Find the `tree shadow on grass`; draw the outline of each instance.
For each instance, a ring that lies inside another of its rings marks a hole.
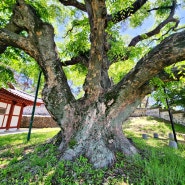
[[[153,121],[154,120],[160,123],[166,124],[164,125],[170,129],[172,129],[171,124],[171,122],[163,119],[161,118],[151,117],[147,117],[147,120],[151,121],[149,120]],[[175,123],[175,128],[176,132],[179,132],[185,134],[185,126],[178,124]]]
[[[29,146],[33,149],[32,153],[25,154],[21,153],[14,156],[5,168],[1,169],[0,174],[0,185],[11,184],[60,184],[64,185],[75,184],[119,184],[126,182],[137,184],[155,184],[159,185],[168,184],[185,184],[185,178],[184,174],[185,168],[184,157],[181,156],[181,153],[185,152],[185,147],[178,150],[171,149],[163,145],[155,147],[148,144],[147,141],[136,137],[132,139],[135,144],[141,150],[140,155],[136,155],[135,157],[125,157],[122,153],[117,153],[117,161],[110,169],[94,169],[85,157],[81,156],[75,162],[64,161],[58,162],[60,154],[57,149],[57,147],[51,144],[42,144]]]
[[[52,167],[54,169],[57,164],[57,150],[55,146],[48,144],[42,144],[38,145],[33,145],[28,147],[28,145],[26,150],[30,150],[26,155],[24,146],[22,149],[22,152],[15,154],[15,150],[11,152],[14,154],[12,155],[6,155],[6,153],[2,153],[0,156],[4,158],[9,160],[9,162],[0,172],[0,184],[28,184],[33,183],[38,184],[38,182],[42,182],[45,177],[46,174],[52,171]]]

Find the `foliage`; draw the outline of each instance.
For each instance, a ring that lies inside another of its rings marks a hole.
[[[118,62],[112,65],[111,66],[109,70],[109,75],[112,79],[115,84],[117,84],[122,78],[124,76],[132,69],[135,63],[133,62],[135,61],[129,60],[128,61],[120,62]]]
[[[0,64],[2,67],[5,66],[10,66],[10,67],[2,68],[2,72],[1,74],[2,76],[0,80],[2,85],[0,86],[6,86],[6,83],[9,82],[15,82],[13,83],[17,85],[16,86],[23,89],[25,81],[29,80],[29,84],[30,88],[27,87],[27,91],[34,92],[34,90],[36,86],[39,72],[40,71],[38,66],[34,59],[31,58],[31,57],[21,50],[16,48],[10,47],[8,47],[4,53],[0,55],[1,64]],[[42,77],[42,79],[41,84],[42,86],[44,81]]]
[[[12,15],[12,11],[11,11],[13,7],[14,3],[15,5],[15,0],[5,0],[1,2],[0,9],[0,28],[4,27],[8,22],[11,15]]]
[[[150,24],[146,29],[150,30],[156,27],[164,18],[168,16],[170,9],[160,8],[155,11],[148,11],[154,7],[162,7],[171,6],[171,0],[164,1],[158,0],[156,1],[151,1],[147,3],[127,20],[123,21],[115,25],[113,24],[109,24],[107,29],[108,37],[108,41],[111,45],[108,55],[109,59],[112,64],[110,67],[109,72],[110,77],[113,78],[114,83],[116,83],[137,63],[138,59],[142,56],[154,46],[159,43],[160,40],[164,38],[163,34],[167,32],[170,28],[174,26],[174,23],[170,23],[165,26],[160,33],[158,33],[155,37],[148,38],[144,32],[140,36],[147,40],[140,43],[136,47],[130,48],[127,47],[131,38],[130,31],[135,28],[139,28],[144,24],[146,19],[151,19],[154,24]],[[60,58],[64,61],[76,56],[81,53],[90,50],[90,29],[87,14],[72,7],[66,7],[61,5],[59,1],[55,0],[51,1],[42,0],[34,1],[26,0],[26,2],[33,6],[37,13],[41,18],[42,20],[52,24],[55,30],[55,39],[59,52]],[[35,84],[38,73],[38,67],[35,61],[18,49],[8,48],[5,54],[1,55],[1,63],[6,66],[11,65],[12,70],[24,75],[32,79]],[[81,88],[88,70],[83,65],[77,65],[74,67],[65,67],[65,71],[69,81],[71,81],[74,86]],[[122,3],[122,0],[107,0],[106,3],[108,11],[108,14],[116,15],[116,12],[121,11],[125,11],[128,7],[132,7],[133,0],[127,0]],[[0,16],[1,28],[7,24],[12,13],[12,10],[15,0],[4,0],[0,6]],[[10,76],[10,71],[5,70],[4,72],[9,80],[13,80]],[[127,55],[129,55],[129,59],[122,64],[122,58]],[[171,30],[166,36],[174,32]],[[118,63],[114,63],[115,56]],[[83,93],[80,89],[78,93],[83,94]],[[1,83],[5,82],[5,78]],[[119,70],[115,73],[118,68]]]
[[[150,8],[150,3],[149,3],[145,5],[144,5],[143,9],[140,10],[134,14],[130,20],[130,26],[134,28],[142,25],[145,19],[149,17],[150,14],[149,14],[147,10],[151,9]]]
[[[119,10],[121,10],[127,8],[129,6],[131,6],[134,1],[132,0],[128,1],[128,0],[125,1],[125,3],[122,3],[122,0],[109,0],[106,2],[108,7],[108,11],[111,11],[108,13],[114,13],[118,11]]]
[[[89,38],[90,30],[87,18],[83,16],[78,20],[75,19],[70,22],[68,26],[72,28],[68,28],[67,32],[63,39],[64,39],[65,45],[63,43],[58,45],[60,50],[63,51],[59,54],[62,56],[68,57],[72,57],[76,56],[81,53],[84,53],[90,49],[90,44],[88,40]]]
[[[160,91],[162,90],[158,89],[159,90],[153,93],[153,97],[157,100],[157,104],[161,106],[162,104],[162,106],[166,105],[164,101],[163,103],[164,98],[162,99],[161,100],[161,96],[163,93],[163,97],[166,97],[168,100],[169,106],[173,108],[179,107],[177,108],[183,109],[185,106],[185,84],[183,83],[176,82],[172,82],[167,84],[165,90],[166,88],[166,93],[165,95],[163,90],[163,92]]]
[[[16,86],[23,89],[22,84],[21,86],[21,81],[17,81],[16,76],[24,76],[25,80],[27,78],[31,79],[29,85],[33,86],[32,87],[27,89],[27,91],[29,91],[33,92],[37,82],[39,72],[39,68],[35,60],[25,53],[25,52],[13,47],[8,47],[4,53],[0,55],[1,67],[6,66],[11,66],[10,70],[4,68],[3,72],[1,74],[2,76],[0,80],[0,86],[6,86],[6,82],[12,82],[17,83]],[[65,18],[65,16],[60,16],[66,14],[63,8],[64,7],[59,6],[59,2],[57,1],[53,1],[49,3],[46,0],[32,1],[27,0],[27,3],[31,4],[35,9],[37,13],[44,21],[49,22],[55,27],[57,33],[57,28],[58,24],[63,22]],[[15,3],[15,1],[13,0],[6,0],[1,3],[0,8],[0,18],[1,22],[0,27],[4,27],[8,22],[12,14],[12,10]],[[42,78],[41,84],[43,85],[44,79]],[[26,32],[23,32],[22,35],[26,36]],[[13,74],[11,71],[14,71],[14,76]],[[60,18],[63,17],[64,19]]]
[[[168,101],[170,106],[175,107],[179,106],[180,107],[185,107],[185,93],[184,89],[185,85],[184,72],[184,61],[178,63],[174,66],[170,66],[165,69],[166,73],[168,73],[171,77],[175,79],[175,81],[164,83],[160,78],[156,77],[151,80],[151,84],[153,87],[157,87],[157,90],[152,93],[152,95],[155,99],[157,101],[156,104],[167,108],[166,101],[166,97]],[[175,67],[179,70],[178,73],[178,79],[174,76],[173,69]]]
[[[15,82],[14,77],[13,71],[9,68],[7,66],[1,65],[0,66],[0,87],[6,86],[8,85],[4,83],[7,82]]]
[[[154,77],[151,81],[151,86],[152,86],[156,87],[157,85],[157,91],[155,91],[152,95],[157,102],[160,101],[162,103],[163,107],[168,108],[167,105],[166,98],[168,98],[167,94],[165,93],[164,89],[165,85],[164,87],[164,82],[159,78],[158,77]]]
[[[87,74],[87,69],[83,66],[85,65],[77,64],[72,66],[66,67],[64,67],[64,71],[67,77],[68,81],[68,82],[73,93],[76,97],[77,99],[81,97],[82,97],[84,92],[82,88],[82,84],[84,83],[86,74]]]

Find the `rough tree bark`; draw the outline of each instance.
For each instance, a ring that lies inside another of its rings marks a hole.
[[[168,37],[141,59],[137,64],[117,85],[111,86],[110,80],[108,74],[109,62],[107,56],[107,43],[105,30],[107,25],[107,21],[110,16],[107,16],[105,0],[85,0],[85,5],[78,4],[82,9],[88,13],[91,33],[90,37],[91,45],[90,54],[88,62],[88,73],[84,84],[85,96],[76,101],[70,89],[59,58],[54,41],[54,31],[51,25],[42,21],[36,14],[33,8],[25,3],[23,0],[18,0],[11,19],[9,23],[4,29],[0,29],[0,44],[1,42],[0,52],[3,53],[7,46],[12,46],[17,47],[23,50],[37,61],[44,74],[45,80],[45,84],[42,95],[46,106],[48,110],[61,128],[60,140],[61,140],[59,148],[61,152],[61,159],[72,160],[81,155],[85,155],[96,168],[112,165],[116,161],[115,152],[120,151],[127,155],[137,154],[137,150],[124,135],[122,131],[122,123],[130,116],[134,109],[138,106],[145,95],[151,92],[149,84],[149,80],[161,72],[165,66],[184,60],[185,60],[185,31],[174,34]],[[28,36],[24,37],[18,34],[23,30],[28,32]],[[147,1],[140,1],[143,3],[134,6],[136,12],[139,5],[141,6]]]

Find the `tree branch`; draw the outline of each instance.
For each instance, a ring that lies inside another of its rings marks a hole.
[[[137,36],[132,39],[128,46],[134,46],[139,42],[143,40],[153,36],[159,33],[163,27],[169,23],[169,22],[173,22],[177,23],[175,25],[175,27],[177,27],[179,23],[179,19],[178,21],[177,19],[173,17],[175,12],[176,5],[176,1],[174,0],[173,3],[172,7],[171,5],[171,10],[169,16],[154,29],[152,31],[142,34],[141,34]]]
[[[129,47],[134,46],[139,42],[143,40],[153,36],[159,33],[163,27],[169,23],[170,22],[175,22],[175,25],[169,29],[165,35],[171,30],[175,30],[175,28],[177,28],[179,23],[179,19],[178,21],[177,19],[173,17],[175,12],[176,5],[176,1],[173,1],[173,2],[172,6],[160,7],[151,9],[151,10],[164,9],[170,8],[171,10],[169,16],[154,29],[151,31],[137,36],[132,39],[128,46]],[[127,55],[123,56],[115,56],[115,57],[112,63],[111,64],[116,62],[117,60],[117,58],[119,58],[123,61],[128,59],[129,52],[128,51]]]
[[[88,63],[89,59],[88,57],[89,53],[88,52],[86,53],[80,54],[77,56],[70,59],[72,60],[63,61],[59,64],[61,64],[61,66],[65,66],[74,65],[80,63],[86,66],[87,67],[88,67]]]
[[[0,29],[0,43],[1,43],[5,46],[10,46],[8,45],[13,46],[19,48],[23,50],[28,54],[33,57],[37,56],[38,58],[38,52],[35,47],[29,39],[15,33],[5,29]],[[1,53],[5,51],[2,50],[2,51],[0,50]]]
[[[129,80],[133,79],[132,84],[133,86],[134,84],[138,87],[142,86],[141,85],[140,83],[144,83],[160,72],[165,67],[178,62],[185,60],[185,50],[183,46],[185,45],[185,31],[183,31],[172,35],[165,39],[138,62],[134,69],[121,81],[121,84],[128,80]]]
[[[61,119],[60,113],[63,111],[65,105],[66,105],[71,101],[75,99],[73,95],[67,82],[67,79],[63,70],[60,66],[60,63],[54,39],[54,31],[53,27],[49,24],[42,21],[31,6],[26,4],[24,0],[17,0],[17,3],[14,8],[14,13],[12,16],[13,23],[21,30],[27,31],[28,35],[26,38],[8,30],[4,29],[0,29],[0,41],[6,45],[9,45],[20,48],[26,52],[35,59],[42,70],[45,78],[45,84],[43,92],[43,98],[49,111],[55,118],[59,123]],[[55,95],[55,101],[50,97]]]
[[[139,61],[135,67],[116,85],[111,88],[111,90],[104,96],[108,99],[106,100],[109,101],[114,97],[116,96],[116,99],[113,106],[110,107],[111,115],[116,115],[116,112],[119,112],[119,109],[121,109],[128,103],[132,103],[136,101],[138,97],[138,94],[143,93],[145,92],[140,92],[144,86],[148,84],[149,80],[160,73],[164,68],[172,64],[185,60],[185,31],[181,31],[183,32],[176,33],[163,40],[162,42],[153,49]],[[120,102],[124,103],[120,105]],[[145,94],[146,96],[146,91]]]
[[[110,22],[110,21],[116,24],[117,23],[126,19],[139,10],[148,0],[137,0],[130,6],[132,7],[129,7],[126,9],[120,11],[112,15],[108,15],[107,17],[107,21]]]
[[[72,6],[76,8],[85,12],[87,12],[86,7],[83,3],[81,3],[76,0],[59,0],[59,2],[66,6]]]
[[[162,6],[164,7],[159,7],[153,8],[149,10],[146,11],[149,12],[156,10],[170,9],[173,7],[171,6]]]
[[[9,22],[5,27],[5,29],[10,30],[8,31],[13,32],[19,34],[23,29],[17,26],[14,22],[15,22],[14,17],[15,16],[12,16]],[[0,41],[0,53],[2,53],[6,50],[7,46],[6,44]],[[13,11],[13,14],[15,14],[15,11]]]

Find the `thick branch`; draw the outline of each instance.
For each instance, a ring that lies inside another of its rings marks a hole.
[[[64,107],[72,101],[74,101],[74,97],[67,82],[67,79],[63,70],[60,66],[60,61],[56,50],[56,46],[54,40],[54,31],[53,27],[49,24],[42,21],[36,13],[34,9],[29,5],[25,4],[24,0],[17,0],[18,2],[14,8],[14,13],[12,16],[12,20],[14,20],[14,24],[21,30],[27,31],[28,35],[26,38],[5,29],[0,29],[0,41],[8,45],[14,46],[22,49],[35,59],[42,70],[44,74],[46,84],[43,91],[43,98],[45,102],[47,108],[53,116],[55,120],[57,120],[59,124],[62,124],[62,120],[65,116],[61,113],[64,111]]]
[[[89,21],[90,25],[90,33],[91,31],[90,38],[91,44],[90,55],[89,60],[88,73],[86,77],[84,86],[85,94],[86,97],[90,97],[91,101],[93,101],[98,98],[98,96],[103,90],[104,89],[108,88],[109,84],[108,69],[107,64],[108,66],[108,62],[105,48],[106,39],[106,35],[105,30],[107,25],[106,22],[106,17],[107,15],[105,1],[93,0],[85,0],[86,8],[88,12]]]
[[[164,67],[168,66],[174,63],[176,63],[185,59],[185,47],[184,49],[185,41],[185,30],[181,32],[177,33],[170,36],[164,40],[157,46],[153,49],[145,56],[139,61],[132,72],[127,75],[128,76],[124,78],[120,84],[125,83],[125,79],[127,82],[127,80],[132,81],[132,85],[136,84],[138,88],[143,83],[144,83],[164,69]]]
[[[32,43],[29,39],[19,35],[15,33],[5,29],[0,29],[0,40],[3,44],[4,46],[8,46],[7,45],[19,48],[23,50],[28,54],[31,56],[36,58],[37,60],[38,58],[38,52],[34,45]]]
[[[9,30],[11,32],[17,33],[17,34],[21,32],[23,29],[22,29],[15,24],[14,21],[15,23],[14,16],[12,16],[9,22],[5,27],[5,29]],[[6,44],[0,41],[0,53],[2,53],[6,50],[7,46]],[[14,10],[13,13],[14,14],[15,14]]]
[[[125,106],[130,103],[135,102],[138,97],[139,92],[140,88],[141,88],[147,84],[149,80],[161,72],[165,67],[177,62],[185,60],[185,31],[184,31],[177,33],[170,36],[164,40],[157,46],[153,49],[145,56],[138,62],[134,69],[133,69],[114,87],[112,87],[112,89],[106,96],[108,101],[110,101],[112,97],[116,97],[116,99],[113,106],[111,106],[110,116],[115,116],[117,112],[121,111],[124,107]],[[120,102],[124,102],[121,104],[120,106]]]
[[[79,2],[76,0],[59,0],[63,5],[68,6],[72,6],[85,12],[87,12],[86,9],[85,5],[84,4]]]
[[[114,91],[114,93],[111,101],[109,100],[107,104],[109,107],[111,104],[115,107],[114,108],[116,107],[116,111],[110,111],[107,117],[109,117],[113,118],[111,125],[118,131],[122,129],[117,127],[119,127],[118,120],[122,120],[122,122],[128,118],[132,113],[135,109],[141,102],[144,97],[149,94],[157,88],[158,87],[155,87],[151,86],[150,81],[149,79],[148,81],[144,83],[141,87],[137,88],[137,93],[134,94],[130,93],[126,98],[127,103],[126,104],[122,103],[124,102],[124,98],[120,103],[121,105],[122,106],[118,107],[115,106],[113,97],[117,96],[116,95]],[[173,79],[172,76],[163,71],[156,76],[158,77],[163,81],[165,82],[174,81],[174,77]],[[173,70],[172,71],[176,73],[176,72],[180,70],[175,67],[171,69]],[[175,80],[178,80],[179,74],[174,74],[176,78]],[[127,101],[127,99],[132,99],[131,101]],[[120,112],[120,114],[118,110],[122,111]],[[115,114],[115,113],[119,113],[116,115]],[[118,116],[114,118],[114,116],[115,116]],[[128,111],[125,111],[126,110]]]
[[[112,15],[108,15],[107,20],[108,21],[110,21],[114,23],[117,23],[126,19],[139,10],[148,0],[136,0],[131,6],[126,9],[120,11]]]

